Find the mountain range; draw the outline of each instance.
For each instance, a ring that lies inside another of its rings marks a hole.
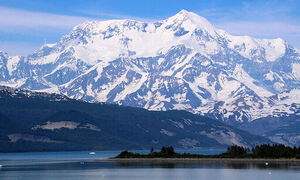
[[[224,148],[229,145],[252,146],[259,144],[272,142],[266,138],[243,131],[213,119],[183,111],[174,110],[170,111],[150,111],[140,108],[128,107],[103,103],[92,103],[71,99],[63,95],[43,93],[0,86],[0,152],[50,151],[81,150],[109,150],[116,149],[120,150],[129,149],[149,149],[152,147],[158,149],[166,145],[175,147],[179,149],[216,148]]]
[[[134,20],[115,20],[86,22],[77,26],[68,34],[62,37],[57,43],[44,45],[37,51],[25,57],[21,56],[10,56],[4,52],[0,52],[0,84],[12,87],[66,95],[67,97],[92,102],[103,102],[143,108],[150,110],[183,110],[221,120],[236,126],[249,123],[257,119],[272,117],[287,117],[291,115],[299,115],[300,99],[300,51],[290,45],[282,39],[259,39],[246,36],[234,36],[223,30],[216,28],[204,18],[194,13],[183,10],[177,14],[167,19],[154,22],[142,22]]]

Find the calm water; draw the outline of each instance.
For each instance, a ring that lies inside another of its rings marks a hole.
[[[259,179],[268,180],[277,180],[290,179],[288,180],[300,179],[300,165],[278,165],[270,163],[267,167],[263,162],[262,164],[240,163],[229,164],[207,163],[141,163],[137,163],[95,162],[94,159],[103,159],[117,155],[121,151],[96,151],[95,154],[88,154],[91,152],[64,152],[30,153],[18,153],[0,154],[0,163],[3,167],[0,167],[0,180],[38,180],[42,179],[51,180],[63,179],[78,180],[119,179],[131,180],[156,179],[200,179],[217,180],[222,179],[227,180],[233,180],[237,179],[242,180],[261,180]],[[199,151],[184,151],[186,152],[206,154],[217,154],[225,150],[201,150]],[[141,153],[148,153],[148,151],[137,151]]]

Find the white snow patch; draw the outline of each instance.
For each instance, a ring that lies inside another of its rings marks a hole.
[[[201,134],[205,135],[210,138],[214,139],[220,143],[221,144],[231,145],[246,146],[242,141],[243,141],[242,137],[240,135],[236,134],[235,133],[230,131],[226,132],[225,132],[221,130],[216,130],[218,131],[205,132],[207,131],[201,131]]]
[[[118,94],[116,96],[114,100],[117,101],[118,101],[122,100],[126,98],[126,96],[139,90],[140,88],[147,79],[147,75],[144,73],[143,73],[141,78],[139,79],[134,78],[124,89],[123,91],[122,91]]]
[[[60,141],[53,140],[47,137],[37,136],[32,135],[28,134],[12,134],[8,135],[9,140],[14,143],[20,140],[30,141],[34,142],[51,143],[62,143],[64,142]]]
[[[44,125],[37,125],[32,128],[32,130],[40,129],[51,130],[59,129],[63,128],[72,129],[72,130],[77,128],[80,123],[75,122],[71,121],[66,121],[54,122],[46,121],[48,122]]]
[[[184,127],[184,125],[180,122],[178,121],[168,120],[173,123],[175,127],[183,129]]]
[[[56,61],[61,54],[62,53],[64,52],[55,52],[53,53],[52,53],[46,56],[43,56],[39,58],[35,59],[31,59],[30,62],[33,65],[41,65],[48,64],[56,62]]]
[[[207,60],[202,62],[201,63],[202,66],[206,66],[210,65],[210,61]]]
[[[233,73],[233,77],[244,84],[249,88],[255,92],[255,93],[261,97],[267,97],[272,95],[274,94],[270,92],[262,87],[258,86],[259,85],[254,84],[254,80],[248,73],[244,71],[241,64],[240,64],[236,66],[234,71]]]
[[[200,142],[198,140],[187,138],[183,139],[181,139],[178,143],[182,145],[184,148],[188,149],[197,148],[197,144]]]
[[[296,63],[292,64],[292,71],[294,76],[299,80],[300,80],[300,64],[299,63]]]
[[[285,41],[279,38],[275,39],[258,39],[252,38],[248,36],[233,36],[223,30],[217,31],[224,36],[228,41],[229,45],[230,48],[233,49],[238,52],[243,56],[250,59],[257,61],[257,56],[262,56],[266,58],[266,61],[274,61],[281,57],[285,54],[286,48]],[[255,52],[257,53],[252,53]]]
[[[168,131],[164,129],[162,129],[161,128],[160,133],[168,136],[174,136],[175,134],[175,133]]]
[[[269,73],[265,74],[265,79],[271,81],[275,80],[274,79],[274,74],[271,70]]]
[[[6,65],[7,67],[7,69],[9,73],[9,75],[12,75],[12,72],[16,70],[18,66],[17,67],[19,60],[20,62],[20,57],[18,56],[12,56],[14,57],[9,57]]]
[[[87,129],[95,131],[102,131],[98,127],[92,124],[88,123],[81,125],[79,125],[81,124],[76,122],[70,121],[65,121],[53,122],[47,121],[47,123],[43,125],[37,125],[33,127],[32,126],[32,130],[42,129],[46,130],[50,130],[52,131],[58,129],[64,128],[73,130],[77,128],[83,129]]]
[[[274,83],[273,87],[275,87],[273,88],[279,92],[281,92],[283,90],[284,84],[279,82],[275,82],[277,83]]]

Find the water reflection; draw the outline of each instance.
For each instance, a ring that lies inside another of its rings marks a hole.
[[[94,180],[103,179],[112,180],[116,179],[129,180],[162,180],[169,179],[176,180],[189,179],[230,180],[234,179],[245,180],[261,179],[268,180],[297,179],[300,177],[300,169],[299,165],[291,164],[283,164],[271,163],[267,166],[263,163],[224,163],[207,162],[203,163],[197,162],[145,162],[140,163],[136,162],[96,162],[88,160],[90,161],[78,161],[74,162],[62,161],[57,162],[36,164],[18,165],[9,165],[5,166],[0,169],[0,180],[38,180],[42,179],[51,180],[56,180],[60,179],[67,180]]]
[[[89,152],[64,152],[40,153],[0,154],[0,162],[3,166],[0,170],[0,179],[3,180],[56,180],[60,179],[67,180],[90,180],[107,179],[112,180],[116,179],[129,180],[160,180],[169,179],[176,180],[189,179],[230,180],[234,179],[245,180],[261,179],[268,180],[299,179],[300,175],[300,166],[296,163],[284,163],[268,162],[267,166],[264,161],[260,162],[223,162],[209,161],[205,162],[199,161],[179,161],[165,162],[161,161],[141,162],[114,162],[102,160],[100,161],[94,159],[103,159],[115,156],[120,152],[113,151],[107,151],[105,152],[98,152],[94,155],[90,155]],[[214,153],[211,150],[204,153]]]
[[[266,169],[281,170],[279,169],[288,170],[295,170],[300,171],[300,164],[295,162],[283,163],[271,162],[267,165],[263,162],[242,162],[244,163],[238,162],[203,162],[199,161],[193,162],[194,161],[181,162],[175,161],[177,162],[163,162],[159,161],[143,162],[99,162],[89,160],[87,161],[61,161],[49,163],[32,164],[22,165],[11,165],[3,166],[0,170],[0,172],[7,171],[31,171],[54,170],[70,170],[101,169],[117,169],[122,168],[133,169],[140,168],[138,169],[145,168],[163,168],[161,169],[169,168],[167,169],[176,168],[188,168],[211,169]]]
[[[114,162],[116,165],[122,168],[193,168],[224,169],[282,169],[286,170],[290,169],[295,170],[300,170],[300,163],[291,162],[287,163],[282,163],[272,162],[267,165],[263,162],[242,162],[244,163],[238,162],[202,162],[196,161],[198,162]]]

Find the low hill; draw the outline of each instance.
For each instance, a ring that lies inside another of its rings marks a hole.
[[[0,152],[48,151],[81,150],[135,149],[156,148],[166,145],[178,148],[190,148],[224,147],[230,145],[251,146],[264,143],[270,143],[272,142],[263,137],[251,134],[245,131],[240,130],[213,119],[197,115],[184,111],[150,111],[139,108],[128,107],[110,104],[96,103],[91,103],[70,99],[65,96],[60,95],[35,92],[0,86]]]

